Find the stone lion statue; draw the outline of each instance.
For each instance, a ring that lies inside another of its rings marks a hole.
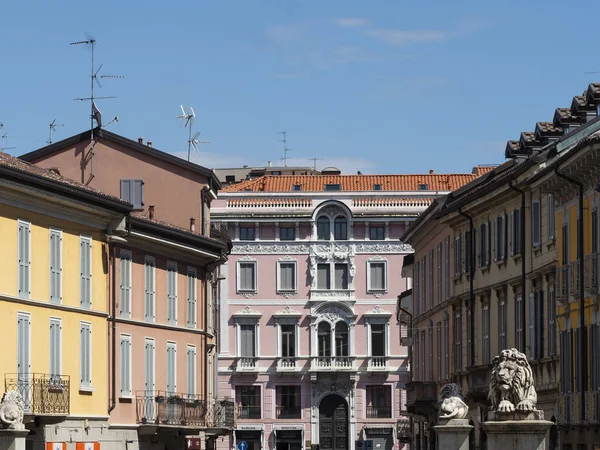
[[[0,407],[0,424],[2,428],[17,429],[23,429],[24,427],[23,423],[24,411],[22,398],[19,392],[15,390],[8,390],[4,393]]]
[[[534,411],[537,403],[537,394],[534,387],[532,371],[526,356],[514,348],[503,350],[499,355],[495,357],[492,363],[493,367],[490,378],[489,393],[488,397],[492,404],[491,411],[505,412],[522,411]]]
[[[439,418],[444,420],[455,419],[466,419],[469,409],[463,400],[461,389],[456,383],[451,383],[443,386],[440,392],[440,395],[438,403],[439,407]]]

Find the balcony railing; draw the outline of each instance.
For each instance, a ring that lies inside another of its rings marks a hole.
[[[238,358],[236,370],[239,371],[257,371],[258,369],[258,358],[254,357],[242,357]]]
[[[437,387],[435,383],[431,382],[422,382],[414,381],[407,384],[406,388],[407,394],[407,398],[406,405],[413,405],[418,402],[437,402]]]
[[[276,419],[301,419],[301,407],[276,406]]]
[[[206,427],[224,428],[231,429],[235,428],[235,405],[232,399],[226,397],[222,399],[218,399],[211,403],[207,409],[206,422]]]
[[[568,265],[566,264],[557,268],[557,300],[564,302],[568,301],[569,289],[569,278],[568,273],[569,275]]]
[[[599,255],[596,253],[585,256],[585,271],[584,276],[585,290],[591,293],[596,293],[598,288],[598,259]]]
[[[573,261],[569,263],[569,294],[574,297],[579,297],[581,279],[580,274],[580,265],[578,259],[577,261]]]
[[[589,391],[585,393],[586,417],[586,423],[596,425],[600,423],[600,391]]]
[[[366,418],[391,418],[391,406],[367,406],[366,413]]]
[[[355,370],[355,357],[351,356],[321,356],[317,357],[312,357],[312,368],[315,370]]]
[[[238,419],[261,419],[261,406],[246,406],[238,405]]]
[[[388,357],[386,356],[371,356],[368,361],[368,370],[375,371],[384,371],[388,369]]]
[[[486,398],[489,388],[490,374],[491,370],[488,365],[478,367],[469,369],[469,394],[481,393],[485,393]]]
[[[67,375],[55,375],[35,373],[15,373],[11,374],[5,374],[5,391],[12,390],[18,391],[22,398],[25,414],[38,415],[69,415],[70,411],[70,377]]]
[[[168,393],[164,391],[141,391],[136,393],[136,399],[137,423],[145,424],[166,425],[197,426],[206,426],[207,405],[206,400],[197,395],[193,395],[180,393]]]
[[[280,371],[295,371],[297,367],[297,358],[295,357],[279,357],[277,363],[277,370]]]

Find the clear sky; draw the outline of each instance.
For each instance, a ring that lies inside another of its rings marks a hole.
[[[313,164],[302,158],[319,157],[318,167],[336,165],[347,173],[370,173],[469,172],[474,164],[501,163],[506,141],[534,128],[536,121],[551,120],[556,107],[570,106],[571,100],[600,75],[583,73],[600,69],[593,18],[597,15],[597,1],[510,1],[296,0],[214,0],[78,1],[11,1],[0,4],[0,122],[4,124],[7,152],[18,155],[45,145],[51,120],[65,125],[54,132],[55,141],[89,129],[89,104],[71,100],[89,95],[90,52],[68,44],[91,34],[97,41],[96,62],[103,65],[100,74],[126,76],[122,79],[105,79],[96,94],[119,98],[97,101],[105,122],[117,114],[120,122],[109,126],[110,130],[134,140],[142,136],[159,149],[186,156],[187,132],[176,118],[181,104],[193,106],[197,115],[195,130],[212,143],[201,146],[202,153],[193,155],[194,161],[209,167],[278,164],[283,152],[279,132],[286,130],[292,164]]]

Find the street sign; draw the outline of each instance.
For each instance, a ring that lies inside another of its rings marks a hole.
[[[245,441],[239,441],[237,444],[237,450],[247,450],[248,446],[247,442]]]
[[[187,438],[186,449],[193,450],[200,450],[201,446],[201,443],[200,438],[194,437],[192,438]]]
[[[373,440],[365,440],[364,443],[364,449],[367,450],[372,450],[373,448]]]

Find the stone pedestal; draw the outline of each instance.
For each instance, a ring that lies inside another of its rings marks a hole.
[[[25,450],[26,437],[30,430],[24,429],[0,429],[0,450]]]
[[[441,420],[439,425],[433,427],[437,436],[438,448],[446,450],[469,450],[469,433],[474,427],[468,423],[468,419],[451,419],[445,423]]]
[[[488,450],[546,450],[547,433],[554,422],[544,420],[543,412],[537,410],[530,412],[520,412],[516,411],[511,413],[490,412],[488,421],[483,423],[482,426],[487,436],[487,446]]]

